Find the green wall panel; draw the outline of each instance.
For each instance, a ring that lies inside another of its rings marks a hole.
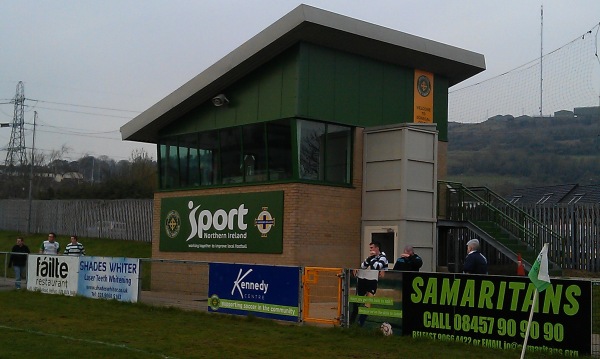
[[[214,107],[210,101],[200,104],[194,109],[169,126],[160,131],[160,136],[169,136],[261,122],[295,116],[297,109],[298,85],[298,74],[297,69],[298,47],[293,47],[277,57],[269,63],[264,65],[221,92],[225,94],[230,101],[229,106]]]
[[[355,70],[360,66],[359,58],[347,56],[336,56],[335,78],[336,84],[333,96],[333,106],[335,110],[334,121],[342,123],[354,118],[358,119],[357,115],[360,107],[360,87],[355,85],[360,82],[359,72]]]
[[[347,53],[340,52],[310,44],[302,44],[299,57],[299,78],[298,116],[364,127],[412,121],[412,88],[413,70],[400,67]]]
[[[281,118],[282,112],[282,95],[283,71],[279,71],[265,71],[257,82],[259,83],[258,90],[258,98],[256,102],[258,105],[258,119],[272,119]]]
[[[382,100],[383,98],[382,124],[392,124],[402,122],[412,122],[414,106],[412,106],[413,97],[412,86],[414,76],[412,71],[396,67],[386,66],[383,78],[383,91]]]
[[[335,111],[334,96],[336,83],[335,82],[335,52],[323,49],[322,51],[309,51],[307,56],[308,66],[308,72],[303,80],[308,81],[308,90],[309,96],[306,97],[307,103],[307,111],[306,116],[311,118],[328,119],[333,119]]]
[[[356,120],[362,124],[380,124],[383,111],[383,67],[381,64],[373,63],[370,61],[362,61],[359,70],[359,83],[358,83],[360,94],[359,103],[360,107],[358,112],[359,116]]]
[[[259,99],[260,79],[254,74],[237,86],[230,88],[231,95],[230,95],[232,102],[229,106],[236,111],[234,118],[236,120],[234,124],[230,124],[231,127],[237,123],[243,124],[254,123],[260,118],[258,109],[259,107]],[[224,124],[218,124],[223,127],[224,127]]]
[[[223,91],[231,101],[229,106],[216,108],[208,100],[162,131],[160,136],[167,136],[268,121],[281,118],[300,117],[363,127],[413,122],[413,92],[414,70],[376,61],[371,59],[301,42]],[[437,124],[440,140],[447,141],[448,79],[436,76],[434,86],[434,120]]]

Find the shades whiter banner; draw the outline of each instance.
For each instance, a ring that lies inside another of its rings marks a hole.
[[[209,301],[208,311],[242,315],[247,315],[289,321],[299,321],[300,267],[231,264],[221,263],[209,263]]]
[[[137,302],[139,289],[139,259],[135,258],[113,257],[90,257],[84,256],[80,257],[53,255],[30,255],[28,260],[27,289],[31,291],[38,291],[51,294],[80,295],[92,298],[115,299],[120,301]]]
[[[139,259],[135,258],[113,257],[80,257],[79,267],[78,288],[77,294],[92,298],[113,299],[121,301],[138,302],[139,274]]]

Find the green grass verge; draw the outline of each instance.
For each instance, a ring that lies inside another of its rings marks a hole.
[[[404,358],[459,358],[463,359],[518,358],[521,351],[488,349],[452,342],[440,342],[396,336],[384,337],[377,330],[331,328],[279,323],[274,321],[255,318],[185,311],[177,309],[111,301],[12,290],[0,292],[0,302],[5,303],[0,314],[0,357],[95,358],[265,358],[389,358],[400,356]],[[527,358],[548,358],[545,354],[527,353]]]

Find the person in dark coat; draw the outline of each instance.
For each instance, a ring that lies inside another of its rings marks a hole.
[[[28,254],[31,253],[27,245],[25,245],[23,238],[19,237],[16,242],[16,245],[12,246],[11,253],[8,265],[10,267],[14,267],[15,277],[15,285],[16,289],[21,289],[21,279],[25,277]]]
[[[414,252],[414,248],[408,244],[404,249],[404,251],[396,261],[394,265],[393,270],[404,271],[419,271],[423,264],[422,258]]]
[[[465,259],[463,267],[463,272],[469,274],[488,274],[488,265],[486,257],[479,251],[480,247],[479,239],[472,239],[467,242],[467,251],[468,253]]]

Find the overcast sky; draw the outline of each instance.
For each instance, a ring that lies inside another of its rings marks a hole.
[[[144,148],[155,158],[155,145],[121,141],[120,127],[297,6],[302,2],[287,0],[232,0],[204,1],[153,0],[53,1],[0,1],[0,122],[12,122],[14,107],[10,102],[14,97],[18,81],[23,81],[25,93],[26,146],[31,148],[33,113],[38,112],[35,147],[47,153],[65,145],[71,149],[66,158],[74,160],[86,154],[97,156],[106,155],[116,160],[128,159],[133,149]],[[356,0],[304,1],[312,6],[483,54],[486,60],[487,70],[470,81],[479,81],[493,77],[539,57],[540,51],[540,6],[544,6],[544,53],[550,52],[579,36],[600,22],[600,0],[531,1],[527,0],[475,1],[430,0],[426,1],[378,0],[362,1]],[[1,128],[0,133],[0,161],[4,162],[11,128]]]

